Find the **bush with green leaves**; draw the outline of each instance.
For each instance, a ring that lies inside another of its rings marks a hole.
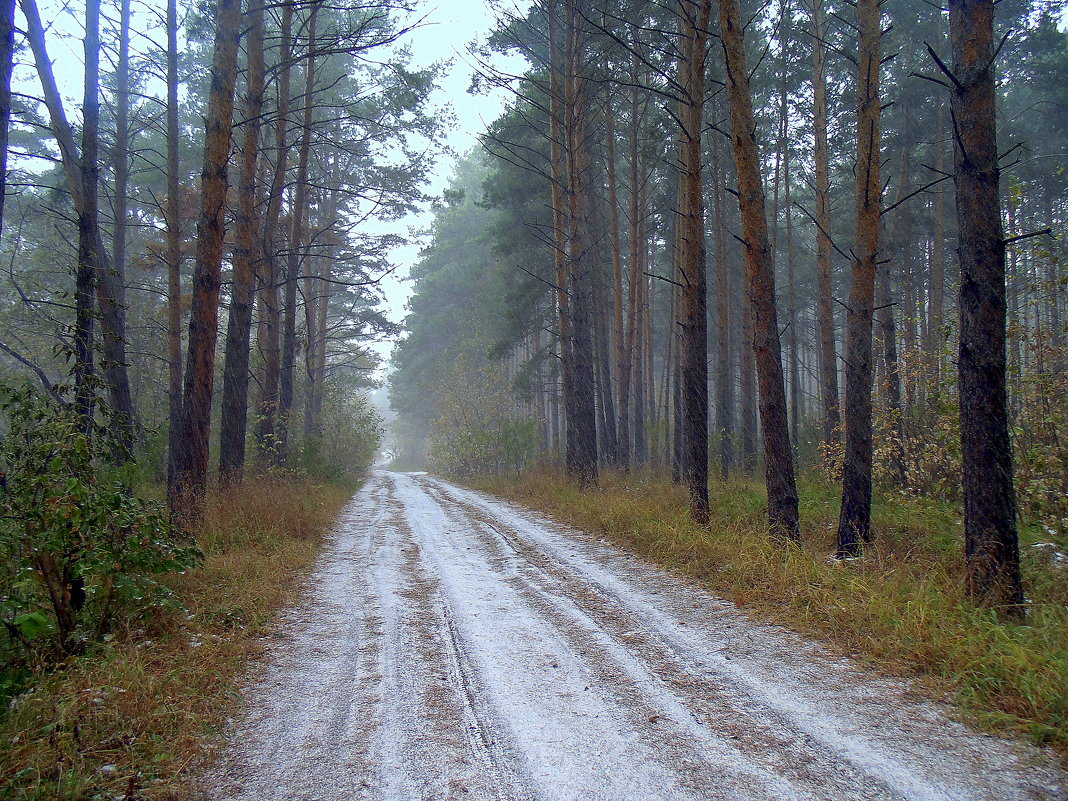
[[[445,475],[460,478],[482,475],[497,475],[507,472],[518,473],[538,455],[541,443],[538,422],[521,414],[506,382],[501,365],[491,364],[475,367],[460,358],[452,372],[441,381],[436,392],[438,400],[435,419],[431,422],[428,467]]]
[[[304,441],[300,451],[299,466],[302,472],[314,478],[343,483],[354,481],[365,475],[374,462],[382,442],[382,418],[365,393],[338,381],[326,383],[322,412],[322,430]]]
[[[0,386],[0,622],[3,626],[1,658],[7,668],[39,660],[52,661],[83,650],[89,643],[102,639],[119,620],[129,620],[175,601],[160,578],[165,573],[193,568],[201,558],[198,549],[170,521],[161,505],[134,496],[118,476],[113,463],[120,447],[111,436],[106,409],[101,412],[101,421],[88,421],[70,404],[26,390]]]

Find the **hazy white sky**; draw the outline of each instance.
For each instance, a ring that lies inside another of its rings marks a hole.
[[[437,105],[449,104],[456,116],[456,127],[448,133],[447,143],[458,154],[463,154],[477,144],[477,136],[503,109],[508,97],[500,90],[488,95],[468,94],[473,71],[472,61],[467,52],[467,46],[472,40],[484,38],[494,25],[494,14],[485,0],[438,0],[427,4],[425,24],[411,33],[407,41],[411,48],[415,66],[424,66],[436,61],[452,59],[453,63],[431,100]],[[390,318],[397,322],[403,320],[411,286],[407,279],[409,267],[418,259],[421,242],[415,242],[393,252],[393,261],[400,266],[396,273],[386,278],[383,283]],[[453,157],[442,157],[435,166],[430,191],[439,194],[446,186],[455,162]],[[411,229],[426,228],[432,215],[427,211],[390,226],[390,230],[404,235]],[[388,356],[390,346],[386,345],[379,351]]]

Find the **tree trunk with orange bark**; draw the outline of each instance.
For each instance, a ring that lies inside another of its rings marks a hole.
[[[264,59],[264,12],[262,0],[251,0],[247,15],[248,32],[247,37],[248,59],[244,130],[242,145],[231,298],[228,317],[223,382],[220,437],[220,473],[224,479],[240,480],[244,465],[247,427],[250,343],[257,259],[260,254],[256,211],[258,167],[258,148],[264,97],[265,64]]]
[[[233,125],[233,107],[237,70],[237,54],[241,23],[241,0],[218,0],[211,87],[205,121],[206,129],[201,189],[201,206],[193,284],[182,413],[182,432],[177,485],[185,523],[195,529],[202,519],[207,482],[215,357],[228,180],[227,168]]]
[[[855,227],[851,284],[847,313],[845,422],[845,452],[843,466],[843,490],[838,531],[838,555],[842,557],[859,555],[863,542],[870,540],[873,448],[872,429],[872,336],[875,284],[878,257],[882,186],[880,182],[880,114],[879,83],[881,59],[881,20],[878,0],[858,0],[857,15],[860,44],[858,53],[857,84]]]

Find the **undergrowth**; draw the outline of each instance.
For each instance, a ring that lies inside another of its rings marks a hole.
[[[773,621],[814,636],[885,671],[918,679],[932,696],[953,698],[965,719],[992,733],[1022,733],[1068,757],[1068,566],[1064,559],[1068,542],[1049,542],[1050,532],[1024,526],[1021,535],[1028,613],[1025,624],[1002,623],[964,597],[963,530],[959,509],[949,504],[898,494],[876,497],[873,512],[876,540],[861,559],[840,564],[832,560],[839,497],[833,484],[811,478],[799,485],[803,549],[778,545],[767,538],[764,488],[755,482],[735,481],[712,485],[713,522],[709,531],[696,527],[687,516],[685,491],[656,476],[603,474],[599,490],[583,492],[555,472],[531,472],[520,478],[482,479],[480,488],[524,502],[699,581],[710,590]]]
[[[309,568],[342,504],[351,494],[351,487],[323,486],[295,477],[269,477],[253,479],[238,489],[213,494],[197,544],[205,556],[202,567],[166,578],[182,606],[114,632],[109,642],[30,679],[27,690],[14,697],[0,718],[0,797],[8,801],[40,801],[58,799],[188,799],[191,795],[193,769],[209,756],[224,718],[238,697],[237,687],[249,660],[260,652],[277,610],[289,600],[297,581]]]

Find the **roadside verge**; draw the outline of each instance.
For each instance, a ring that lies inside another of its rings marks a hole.
[[[1030,604],[1027,625],[1004,624],[967,601],[963,594],[961,522],[954,507],[900,495],[877,499],[873,515],[878,539],[862,559],[841,564],[831,559],[837,500],[832,486],[805,481],[800,488],[804,549],[778,545],[766,537],[763,488],[751,481],[713,484],[711,530],[700,530],[688,519],[684,490],[657,476],[604,474],[599,489],[583,493],[554,472],[538,472],[515,478],[484,479],[471,484],[478,488],[526,504],[696,580],[715,593],[767,619],[819,639],[883,672],[912,678],[927,696],[952,699],[966,721],[995,734],[1024,734],[1034,742],[1054,747],[1062,759],[1068,759],[1068,604],[1068,566],[1057,559],[1058,549],[1034,547],[1032,532],[1024,535],[1024,570]]]
[[[211,497],[204,529],[197,540],[206,557],[202,567],[167,579],[178,603],[151,618],[118,625],[109,643],[43,676],[14,700],[0,722],[0,797],[14,801],[73,799],[190,799],[193,772],[212,753],[223,723],[239,698],[238,687],[250,662],[260,653],[264,640],[313,563],[342,506],[352,495],[354,488],[319,484],[297,477],[262,477]]]

